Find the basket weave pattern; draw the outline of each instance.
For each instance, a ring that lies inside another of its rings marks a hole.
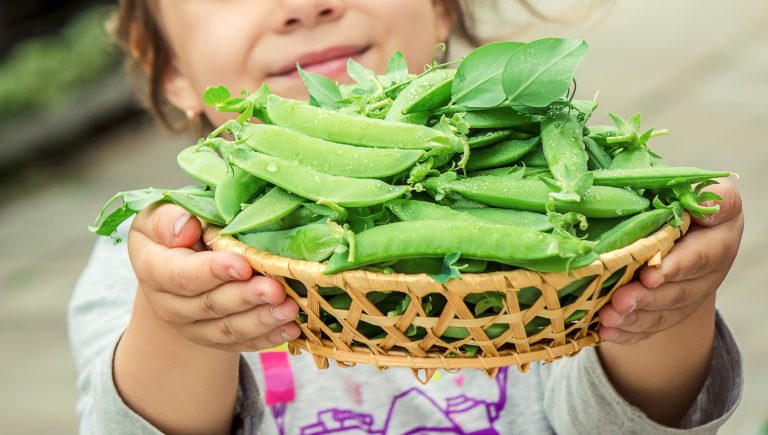
[[[428,275],[384,274],[361,270],[351,270],[332,275],[323,275],[324,264],[294,260],[273,255],[219,234],[220,227],[207,226],[203,237],[212,250],[236,252],[246,257],[257,272],[278,280],[307,316],[307,322],[299,324],[303,335],[289,344],[290,353],[296,354],[303,350],[311,353],[318,368],[328,368],[328,359],[334,359],[340,367],[350,367],[358,363],[371,364],[380,368],[408,366],[423,383],[429,380],[436,369],[478,368],[494,376],[499,367],[517,365],[523,372],[532,361],[551,361],[566,356],[574,356],[581,348],[599,344],[597,311],[608,302],[614,290],[630,281],[643,264],[658,264],[689,226],[691,218],[686,214],[680,229],[667,225],[655,233],[622,249],[607,253],[588,266],[571,271],[546,273],[518,270],[463,275],[462,279],[440,284]],[[373,291],[397,291],[410,295],[410,304],[402,316],[390,317],[380,311],[365,295]],[[504,306],[500,313],[492,316],[476,318],[463,300],[468,294],[497,291],[503,295]],[[352,303],[348,310],[334,309],[317,287],[338,287],[351,295]],[[557,292],[577,280],[591,276],[595,278],[576,299],[563,306]],[[422,307],[422,299],[434,293],[443,295],[447,302],[438,317],[428,317]],[[356,329],[361,321],[381,328],[387,333],[383,339],[368,339]],[[528,287],[538,288],[541,294],[532,306],[520,306],[517,292]],[[440,338],[448,326],[468,328],[469,337],[448,343]],[[333,331],[319,319],[321,309],[335,317],[342,328],[340,332]],[[412,341],[404,332],[412,325],[423,327],[428,332],[424,338]],[[503,323],[511,326],[492,340],[486,333],[485,327]],[[525,326],[536,317],[548,320],[548,324],[526,334]],[[463,357],[460,347],[465,344],[479,346],[478,352],[473,357]],[[296,280],[306,287],[306,298],[294,290]],[[565,321],[578,310],[587,312],[578,321]],[[605,281],[618,277],[615,284],[604,286]]]

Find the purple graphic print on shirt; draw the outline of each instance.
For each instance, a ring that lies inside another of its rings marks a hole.
[[[394,435],[395,427],[399,433],[410,435],[444,434],[465,435],[499,435],[494,426],[506,404],[506,390],[508,367],[502,367],[495,378],[498,391],[498,400],[493,402],[481,400],[463,395],[448,398],[445,404],[440,404],[419,387],[413,387],[397,395],[393,398],[382,425],[377,423],[373,415],[343,409],[331,408],[317,412],[317,421],[302,428],[301,435],[353,434],[358,435]],[[421,426],[419,421],[413,421],[413,407],[421,408],[430,407],[438,422],[432,422],[427,426]],[[281,435],[285,434],[285,418],[286,404],[273,406],[271,409]]]

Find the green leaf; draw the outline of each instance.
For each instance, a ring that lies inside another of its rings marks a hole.
[[[304,70],[297,64],[297,68],[302,79],[308,91],[310,99],[310,104],[319,107],[334,109],[338,109],[342,107],[339,102],[343,97],[337,85],[327,77]]]
[[[204,101],[206,105],[213,106],[223,103],[230,99],[231,95],[229,90],[223,85],[217,86],[210,86],[205,90],[204,95]]]
[[[375,88],[374,84],[370,81],[370,77],[376,79],[376,74],[371,70],[365,67],[350,57],[347,62],[347,72],[350,78],[356,81],[356,82],[360,88],[369,90]]]
[[[401,51],[397,50],[391,56],[387,64],[385,76],[386,78],[395,83],[399,83],[407,79],[408,75],[408,65]]]
[[[468,54],[462,61],[457,71],[452,84],[452,104],[458,104],[469,107],[476,107],[480,108],[497,106],[505,100],[502,85],[502,77],[505,66],[511,55],[525,44],[518,42],[496,42],[479,47]]]
[[[441,284],[445,284],[451,279],[461,279],[460,268],[455,266],[455,263],[459,260],[461,253],[457,251],[444,255],[443,266],[440,274],[430,274],[431,277]]]
[[[131,209],[137,212],[142,210],[150,205],[163,199],[164,196],[162,191],[150,188],[151,189],[145,189],[126,192],[123,196],[123,202]]]
[[[586,55],[588,46],[585,41],[554,38],[547,38],[530,42],[514,51],[507,61],[502,74],[502,85],[509,103],[543,108],[564,95],[572,82],[576,69]]]
[[[481,300],[477,302],[474,308],[474,312],[477,317],[490,309],[494,309],[494,313],[499,313],[503,308],[504,302],[503,298],[501,294],[497,292],[487,292],[482,295],[484,296]]]

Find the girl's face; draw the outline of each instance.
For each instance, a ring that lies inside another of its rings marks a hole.
[[[452,22],[441,0],[163,0],[156,2],[158,19],[173,52],[173,69],[168,72],[165,90],[168,97],[181,110],[203,112],[217,125],[228,117],[202,105],[202,94],[207,86],[223,84],[235,92],[245,88],[252,92],[262,83],[266,83],[274,93],[289,98],[306,99],[306,91],[296,71],[297,62],[306,70],[322,74],[341,83],[347,82],[346,60],[350,57],[379,73],[383,72],[390,55],[398,49],[403,52],[412,71],[421,70],[423,65],[430,62],[435,44],[446,40]]]

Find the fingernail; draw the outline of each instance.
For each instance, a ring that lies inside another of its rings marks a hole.
[[[174,235],[178,237],[186,223],[190,220],[192,216],[189,214],[185,214],[178,218],[174,224],[173,231],[174,229]]]
[[[232,267],[227,268],[227,274],[232,278],[236,280],[242,280],[246,277],[243,276],[236,270]]]
[[[276,306],[272,306],[271,309],[271,313],[274,318],[278,320],[287,320],[287,317],[281,312],[279,310]]]
[[[280,333],[282,337],[285,341],[289,341],[294,339],[294,337],[285,330],[282,330]]]

